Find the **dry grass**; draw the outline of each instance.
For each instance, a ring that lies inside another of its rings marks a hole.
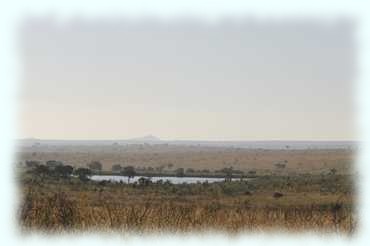
[[[231,232],[267,230],[272,229],[276,230],[305,231],[310,230],[324,232],[352,233],[355,229],[356,221],[354,217],[352,184],[346,175],[336,177],[318,178],[296,177],[293,181],[290,177],[288,186],[286,182],[287,178],[271,177],[270,180],[263,179],[251,183],[243,182],[212,184],[163,185],[153,184],[147,186],[107,183],[109,184],[83,183],[76,180],[41,180],[26,178],[22,180],[23,197],[19,215],[22,228],[26,230],[44,230],[49,232],[99,230],[117,231],[125,233],[130,232],[143,232],[176,231],[180,232],[208,230],[212,229]],[[328,187],[332,186],[337,188],[329,192],[317,192],[324,184]],[[276,188],[285,195],[280,198],[273,198],[273,192]],[[308,180],[312,180],[308,185],[301,187]]]
[[[89,146],[77,147],[73,146],[53,149],[42,149],[42,147],[21,149],[19,153],[19,160],[37,160],[43,162],[50,160],[59,160],[67,164],[74,166],[84,166],[88,163],[95,160],[101,161],[104,170],[111,170],[112,165],[116,164],[127,165],[131,165],[137,167],[165,167],[169,164],[173,164],[172,170],[179,168],[208,169],[212,171],[231,166],[235,168],[246,172],[253,169],[258,170],[258,174],[269,173],[276,170],[275,164],[281,162],[286,162],[286,167],[284,172],[293,172],[298,173],[311,172],[320,172],[331,168],[335,168],[340,172],[348,172],[352,167],[354,155],[353,150],[337,149],[328,150],[322,149],[292,150],[267,150],[213,147],[150,145],[134,145],[132,146]]]

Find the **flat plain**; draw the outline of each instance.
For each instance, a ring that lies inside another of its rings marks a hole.
[[[187,146],[160,144],[142,144],[122,145],[96,146],[34,146],[21,148],[18,154],[18,176],[22,198],[19,216],[21,228],[25,230],[42,230],[58,232],[68,230],[84,231],[89,230],[117,231],[121,233],[136,232],[220,230],[230,232],[278,230],[331,232],[350,234],[355,231],[357,220],[355,210],[355,186],[354,151],[348,148],[338,149],[251,149],[232,147]],[[55,160],[71,166],[75,171],[79,168],[86,168],[93,160],[102,164],[102,170],[94,174],[111,174],[112,165],[130,166],[134,168],[136,175],[148,176],[149,178],[127,184],[118,182],[82,180],[73,175],[67,177],[55,175],[52,171],[40,174],[33,168],[28,167],[24,164],[31,160],[44,167],[48,161]],[[178,175],[178,169],[184,169],[182,176],[225,176],[225,181],[213,183],[175,184],[168,182],[151,182],[150,175]],[[240,178],[235,181],[228,180],[227,170],[232,170],[229,175]]]
[[[191,168],[197,170],[207,169],[213,171],[231,166],[239,170],[246,172],[252,170],[257,170],[261,173],[271,173],[278,170],[275,165],[279,163],[285,164],[284,173],[298,173],[313,172],[317,173],[334,168],[339,172],[346,172],[353,171],[353,164],[355,153],[352,149],[250,149],[234,147],[183,146],[179,145],[157,144],[131,144],[129,145],[106,145],[84,146],[34,146],[22,148],[18,153],[18,157],[19,161],[32,160],[37,160],[43,162],[50,160],[58,160],[70,165],[78,167],[82,167],[92,161],[100,161],[104,170],[110,171],[113,164],[118,164],[125,166],[129,165],[138,168],[150,167],[159,168],[163,171],[170,171],[177,168]]]

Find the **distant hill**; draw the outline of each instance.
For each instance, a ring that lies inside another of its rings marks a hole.
[[[151,135],[146,135],[146,136],[138,138],[129,139],[128,141],[143,142],[157,142],[161,141],[161,139],[155,136]]]
[[[331,149],[356,148],[359,143],[355,141],[279,141],[216,141],[194,140],[164,140],[152,135],[147,135],[145,136],[131,139],[103,140],[77,140],[37,139],[33,138],[27,139],[21,139],[17,140],[18,146],[23,147],[52,146],[98,146],[105,145],[103,146],[111,145],[142,144],[150,144],[152,145],[163,144],[181,146],[196,146],[219,147],[244,148],[253,149]]]

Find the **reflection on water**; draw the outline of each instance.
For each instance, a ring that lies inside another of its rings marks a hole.
[[[190,183],[196,183],[198,182],[203,183],[207,181],[208,183],[219,182],[225,181],[224,180],[224,178],[204,177],[175,177],[163,176],[161,177],[150,177],[151,181],[154,182],[161,180],[164,182],[168,180],[170,182],[173,184]],[[94,181],[100,181],[107,180],[115,182],[119,182],[121,181],[125,183],[128,183],[128,177],[126,176],[101,175],[100,175],[94,175],[90,178]],[[142,177],[147,178],[149,177],[141,176],[135,176],[134,178],[130,178],[130,183],[135,182],[136,182]],[[233,181],[238,180],[240,180],[240,178],[233,178]],[[248,179],[243,179],[246,180]]]

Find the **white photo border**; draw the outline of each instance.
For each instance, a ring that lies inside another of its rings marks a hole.
[[[88,1],[66,0],[58,1],[38,0],[28,1],[12,0],[0,2],[0,162],[2,166],[3,174],[0,187],[2,201],[0,203],[0,225],[2,245],[13,245],[17,244],[38,245],[76,243],[82,245],[119,245],[123,243],[131,245],[151,245],[155,244],[168,245],[200,245],[204,244],[223,245],[229,244],[240,245],[294,245],[303,244],[326,245],[331,242],[340,245],[366,245],[370,240],[370,210],[365,208],[370,208],[370,71],[370,3],[366,1],[348,0],[274,0],[233,1],[221,0],[186,0],[180,1],[162,0],[152,1],[148,0],[126,1]],[[180,235],[151,235],[122,238],[116,235],[103,234],[62,235],[58,236],[34,235],[24,237],[18,233],[16,220],[17,192],[13,167],[15,148],[15,140],[17,136],[17,102],[22,68],[19,52],[18,26],[28,16],[36,17],[52,16],[62,23],[78,17],[86,19],[124,17],[138,19],[146,16],[159,18],[169,21],[181,17],[192,18],[212,22],[225,18],[253,17],[257,20],[263,20],[312,18],[328,21],[343,17],[354,21],[356,30],[356,51],[357,71],[355,85],[355,101],[357,140],[361,143],[356,160],[356,167],[359,174],[358,189],[359,196],[358,205],[358,217],[359,222],[357,232],[350,238],[335,235],[301,234],[270,234],[266,233],[241,235],[235,238],[231,238],[224,235],[214,234],[198,235],[194,234]]]

